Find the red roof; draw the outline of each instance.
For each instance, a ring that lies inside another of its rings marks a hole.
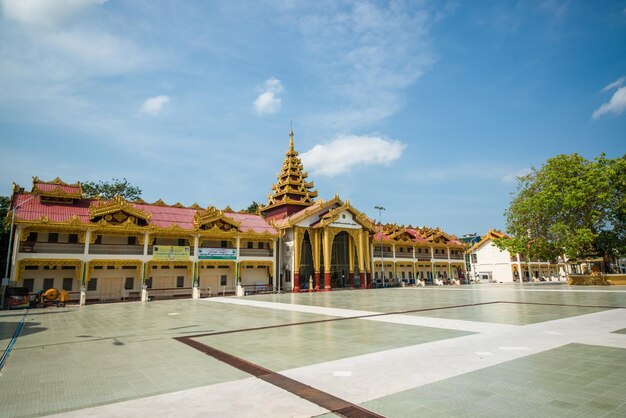
[[[62,193],[70,195],[76,195],[80,196],[81,190],[79,186],[70,185],[54,184],[41,182],[37,182],[33,185],[40,191],[46,193],[62,192]]]
[[[69,205],[65,204],[42,202],[40,196],[32,193],[19,193],[14,196],[14,204],[16,208],[16,221],[36,221],[45,215],[50,222],[68,222],[75,214],[79,221],[85,224],[92,224],[89,218],[89,207],[101,201],[94,199],[84,199],[75,204]],[[170,228],[175,224],[186,230],[192,230],[194,226],[193,221],[197,209],[185,208],[180,208],[173,206],[163,206],[132,203],[134,207],[151,215],[147,224],[162,228]],[[262,216],[254,214],[224,213],[224,216],[240,224],[240,230],[243,232],[268,233],[276,236],[277,231],[265,221]]]

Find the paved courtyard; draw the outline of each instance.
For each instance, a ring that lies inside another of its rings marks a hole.
[[[443,288],[403,288],[164,301],[144,303],[138,302],[0,312],[0,349],[4,352],[22,318],[26,321],[0,374],[0,417],[55,415],[69,417],[237,416],[246,417],[338,416],[437,417],[565,416],[626,417],[626,288],[579,288],[557,285],[475,285]]]

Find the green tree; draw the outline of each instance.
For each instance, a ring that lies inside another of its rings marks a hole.
[[[531,173],[518,179],[517,191],[505,213],[508,233],[511,237],[496,240],[496,245],[513,253],[525,253],[534,259],[538,258],[552,260],[563,254],[570,258],[581,258],[592,255],[605,256],[614,256],[618,253],[624,254],[626,238],[625,225],[626,156],[615,159],[607,159],[603,154],[590,162],[577,154],[557,156],[548,160],[540,169],[532,168]]]
[[[105,199],[112,199],[114,196],[119,195],[127,200],[135,200],[141,198],[142,191],[139,187],[131,185],[126,178],[120,179],[113,178],[111,182],[99,181],[98,183],[89,181],[82,183],[82,189],[86,197],[90,197],[90,198],[99,196]]]
[[[255,201],[254,201],[245,209],[243,209],[243,212],[254,214],[256,214],[258,210],[260,205]]]

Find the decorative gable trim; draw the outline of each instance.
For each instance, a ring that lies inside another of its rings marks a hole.
[[[206,210],[200,210],[195,213],[193,222],[196,229],[205,230],[212,230],[224,232],[234,232],[239,230],[241,224],[225,216],[223,212],[212,206],[208,206]]]
[[[132,204],[125,201],[122,197],[118,195],[106,202],[98,201],[89,208],[89,217],[92,222],[103,222],[117,224],[126,224],[130,223],[136,225],[147,224],[151,216],[151,214],[137,208]]]

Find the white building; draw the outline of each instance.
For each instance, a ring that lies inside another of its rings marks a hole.
[[[565,276],[565,264],[559,264],[555,261],[527,260],[526,255],[522,254],[511,255],[508,250],[502,250],[495,246],[493,241],[497,238],[507,237],[505,233],[495,230],[490,230],[483,238],[466,252],[470,258],[470,278],[484,282],[506,283],[519,282],[520,273],[525,281],[554,280],[563,280]]]

